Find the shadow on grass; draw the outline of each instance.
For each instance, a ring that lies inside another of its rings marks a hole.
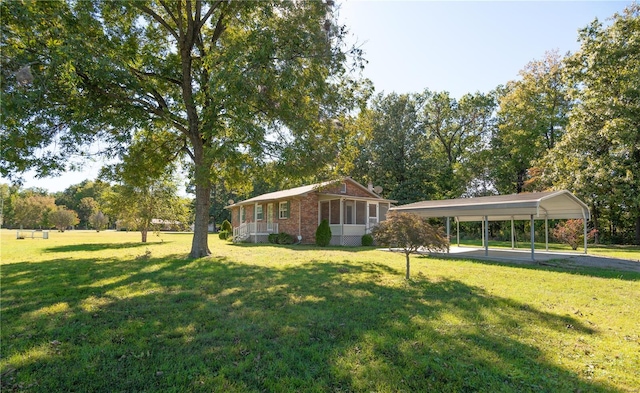
[[[38,264],[19,263],[3,266],[2,390],[20,386],[41,392],[77,390],[80,385],[86,391],[421,391],[500,391],[504,392],[563,391],[619,392],[615,387],[591,382],[547,360],[549,356],[530,343],[531,335],[560,334],[568,341],[598,333],[574,317],[555,315],[454,280],[432,281],[425,277],[389,283],[389,268],[377,264],[312,262],[279,269],[205,258],[192,260],[174,256],[164,258],[77,260],[56,259]]]
[[[127,242],[123,243],[117,242],[119,243],[97,243],[75,244],[45,248],[44,251],[49,253],[66,252],[100,251],[109,250],[133,248],[143,247],[147,247],[151,245],[158,244],[158,242],[150,242],[146,243],[138,242]],[[163,242],[167,244],[171,242]]]
[[[336,251],[347,252],[351,253],[358,252],[365,250],[373,250],[378,247],[366,246],[355,247],[353,246],[330,246],[322,247],[314,245],[308,244],[295,244],[287,245],[267,243],[245,243],[241,242],[239,243],[230,243],[233,247],[248,248],[277,247],[292,250],[299,250],[303,251],[308,250],[319,250]]]

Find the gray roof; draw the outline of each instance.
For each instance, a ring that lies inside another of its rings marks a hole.
[[[535,219],[561,219],[590,218],[589,209],[584,203],[567,190],[527,193],[482,197],[445,200],[423,201],[391,208],[390,210],[410,212],[425,217],[457,217],[459,221],[481,221],[485,215],[492,221],[521,220],[529,220],[532,214]]]
[[[340,182],[349,181],[366,191],[372,194],[372,199],[381,200],[392,202],[396,202],[391,200],[387,200],[380,197],[374,192],[368,189],[349,177],[344,177],[344,178],[336,180],[327,181],[310,185],[293,188],[264,194],[226,206],[226,208],[231,208],[237,206],[261,202],[280,200],[304,195],[311,192],[317,191],[327,186]]]
[[[266,201],[284,199],[293,197],[303,195],[316,190],[320,188],[331,184],[337,181],[328,181],[324,182],[310,185],[293,188],[264,194],[245,200],[229,206],[227,207],[231,207],[242,204],[248,204],[262,201]]]

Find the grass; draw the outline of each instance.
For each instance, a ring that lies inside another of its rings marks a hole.
[[[227,392],[280,391],[342,392],[346,391],[539,392],[637,392],[640,385],[639,321],[640,273],[531,267],[486,262],[412,257],[412,280],[404,281],[404,256],[367,248],[319,248],[304,246],[234,245],[210,237],[211,258],[187,259],[191,234],[162,234],[141,245],[138,233],[52,232],[50,239],[15,239],[15,232],[3,230],[1,239],[2,341],[0,364],[2,391],[223,391]]]

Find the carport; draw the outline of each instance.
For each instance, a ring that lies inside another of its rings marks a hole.
[[[548,251],[548,219],[584,219],[584,253],[587,254],[587,221],[590,217],[588,206],[567,190],[555,191],[481,197],[431,201],[423,201],[391,208],[390,211],[400,211],[416,214],[423,217],[446,218],[447,236],[450,237],[450,218],[455,218],[458,228],[458,245],[459,243],[459,222],[482,221],[483,244],[485,251],[485,256],[488,256],[488,221],[511,221],[511,233],[512,249],[514,245],[514,220],[530,220],[531,225],[531,259],[535,261],[535,247],[534,240],[535,220],[545,220],[545,239],[546,247]]]

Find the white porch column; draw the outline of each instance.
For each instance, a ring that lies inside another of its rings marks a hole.
[[[344,246],[344,199],[340,197],[340,220],[341,230],[340,241],[340,245]]]
[[[485,252],[485,256],[488,256],[488,216],[484,216],[484,222],[483,220],[484,228],[484,237],[483,235],[484,240]]]
[[[460,218],[456,217],[456,222],[457,226],[456,230],[457,236],[457,245],[459,248],[460,244],[460,234],[459,223],[459,219]]]
[[[534,216],[532,213],[530,217],[531,226],[530,230],[531,244],[531,260],[534,261],[535,261],[534,251],[535,247],[534,240],[535,242],[534,222]]]

